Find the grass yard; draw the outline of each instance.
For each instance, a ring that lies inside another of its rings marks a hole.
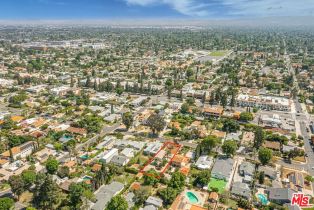
[[[208,190],[211,190],[212,188],[216,188],[218,189],[218,193],[220,193],[224,192],[225,187],[227,183],[226,181],[213,178],[212,177],[208,185]]]
[[[227,51],[226,51],[220,50],[222,51],[214,51],[209,54],[210,56],[221,57],[226,55]]]
[[[293,160],[301,162],[304,162],[305,164],[306,160],[304,156],[297,156],[299,157],[295,157]]]

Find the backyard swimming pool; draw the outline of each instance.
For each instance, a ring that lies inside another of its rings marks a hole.
[[[80,158],[84,160],[86,160],[90,157],[86,154],[85,154],[80,157]]]
[[[199,202],[199,200],[196,195],[192,192],[188,191],[186,194],[186,195],[188,199],[191,204],[195,204]]]
[[[258,194],[257,196],[259,200],[260,200],[263,205],[267,205],[268,201],[267,197],[263,194]]]

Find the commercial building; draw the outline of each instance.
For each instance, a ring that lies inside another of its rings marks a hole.
[[[286,111],[290,111],[291,109],[291,103],[290,99],[279,97],[260,95],[253,95],[243,94],[239,94],[236,100],[236,102],[237,106],[246,107],[254,107],[259,108],[265,110],[271,110]]]

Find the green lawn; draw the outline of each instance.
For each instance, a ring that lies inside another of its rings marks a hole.
[[[217,188],[219,193],[222,193],[224,190],[227,183],[226,181],[213,178],[212,177],[208,185],[208,190],[211,190],[213,188]]]
[[[210,56],[214,56],[221,57],[226,55],[227,51],[220,50],[222,51],[214,51],[209,54]]]

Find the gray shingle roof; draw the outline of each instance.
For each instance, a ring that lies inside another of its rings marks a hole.
[[[108,185],[104,185],[98,189],[95,194],[97,201],[94,205],[93,204],[92,210],[104,210],[107,204],[111,199],[113,197],[123,190],[124,186],[122,183],[118,182],[112,182],[112,183]]]
[[[243,162],[239,167],[240,173],[243,173],[240,175],[244,175],[244,174],[252,176],[254,175],[255,167],[252,163],[247,162]]]
[[[235,195],[241,196],[245,198],[250,199],[251,197],[251,191],[248,184],[240,182],[235,182],[234,184],[233,182],[231,193]]]
[[[150,195],[146,201],[145,200],[145,205],[153,205],[157,207],[161,207],[163,202],[160,198],[155,197],[151,196]]]
[[[233,168],[234,162],[234,160],[230,158],[218,158],[215,163],[214,165],[211,173],[214,174],[219,174],[227,178],[229,178],[231,174]]]
[[[270,188],[267,190],[269,193],[268,195],[270,200],[291,200],[291,199],[293,195],[294,191],[288,188]]]

